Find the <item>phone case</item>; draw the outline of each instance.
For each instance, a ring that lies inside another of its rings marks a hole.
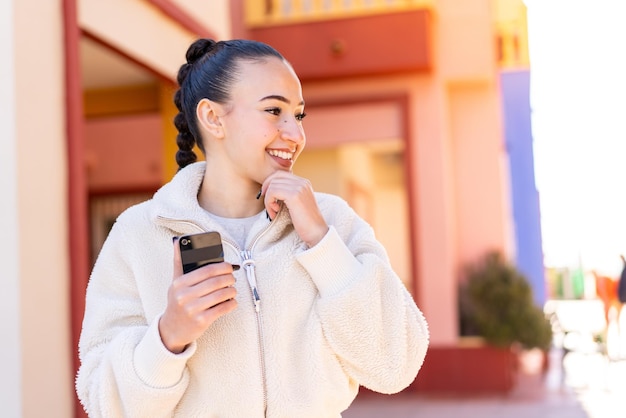
[[[224,255],[221,237],[218,232],[213,231],[211,232],[181,236],[178,241],[180,248],[183,272],[187,273],[208,264],[224,262]]]

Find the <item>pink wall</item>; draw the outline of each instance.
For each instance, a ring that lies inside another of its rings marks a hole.
[[[315,104],[307,123],[314,121],[315,112],[335,112],[336,118],[324,118],[324,128],[310,128],[311,145],[315,146],[323,132],[330,137],[337,137],[345,133],[348,137],[368,124],[342,117],[341,107],[332,105],[333,101],[339,102],[358,98],[365,103],[375,97],[404,96],[408,98],[407,121],[396,120],[402,115],[381,109],[380,121],[396,121],[387,126],[401,126],[405,122],[407,126],[406,148],[410,154],[410,189],[408,193],[412,201],[414,247],[412,253],[418,281],[417,298],[429,321],[434,345],[454,345],[458,338],[457,289],[460,267],[489,249],[496,248],[507,253],[509,246],[508,196],[502,139],[497,85],[489,82],[458,84],[449,89],[434,77],[419,75],[382,78],[366,78],[336,83],[329,82],[307,83],[303,86],[307,102]],[[331,103],[325,110],[316,103]]]
[[[415,267],[416,296],[429,321],[433,345],[455,345],[458,339],[457,290],[460,268],[488,250],[497,249],[510,255],[511,237],[508,183],[497,80],[497,71],[491,10],[483,0],[447,1],[434,3],[432,34],[433,65],[429,71],[409,74],[369,76],[303,82],[305,100],[325,116],[325,125],[311,132],[311,146],[323,147],[338,140],[363,137],[364,127],[372,126],[370,134],[376,130],[376,118],[395,121],[387,126],[402,127],[391,133],[403,135],[409,157],[409,188],[412,246],[410,256]],[[135,116],[112,124],[106,120],[91,120],[87,126],[90,187],[106,189],[128,186],[128,179],[132,179],[134,188],[150,187],[163,181],[158,172],[162,130],[158,116]],[[341,103],[372,102],[380,98],[401,97],[406,99],[405,113],[396,115],[394,108],[372,106],[360,110],[372,116],[366,119],[374,124],[364,124],[361,111],[358,118],[336,106]],[[98,148],[102,143],[118,151],[110,155]],[[116,161],[115,169],[107,165],[106,160]],[[139,154],[144,157],[139,165],[136,159]],[[307,124],[316,119],[312,112]],[[94,155],[105,156],[96,160]]]
[[[68,206],[68,163],[67,156],[65,90],[64,32],[61,20],[63,3],[59,0],[36,0],[27,2],[11,0],[0,4],[0,92],[0,123],[2,127],[0,198],[0,227],[3,239],[0,245],[0,295],[2,299],[0,313],[2,319],[0,353],[0,416],[7,417],[72,416],[73,384],[72,352],[70,322],[70,244]]]
[[[161,115],[157,114],[135,115],[91,119],[86,122],[85,134],[86,142],[86,153],[88,173],[88,183],[90,191],[150,190],[159,186],[162,181],[163,136]]]
[[[485,249],[492,248],[507,251],[511,244],[506,241],[510,234],[510,212],[506,155],[505,145],[501,126],[499,94],[494,83],[486,85],[465,85],[451,87],[448,91],[452,145],[451,150],[452,174],[454,185],[456,236],[456,249],[459,261],[474,260],[482,255]]]

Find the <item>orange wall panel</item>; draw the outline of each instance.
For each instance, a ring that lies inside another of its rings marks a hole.
[[[302,80],[361,75],[383,74],[407,71],[430,71],[431,63],[429,51],[430,34],[429,25],[429,13],[426,9],[406,12],[385,14],[353,18],[319,21],[304,23],[250,29],[249,34],[251,38],[268,43],[278,49],[291,63]]]
[[[85,136],[86,140],[86,153],[88,176],[88,184],[90,192],[138,190],[149,190],[157,188],[162,183],[162,120],[160,114],[145,114],[143,115],[91,119],[86,122]]]

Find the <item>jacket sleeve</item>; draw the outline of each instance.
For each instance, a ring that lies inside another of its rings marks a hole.
[[[132,238],[124,236],[123,229],[117,221],[106,241],[95,265],[87,288],[85,314],[79,344],[79,357],[81,362],[76,381],[77,394],[87,413],[92,417],[147,416],[153,417],[172,416],[174,408],[183,395],[189,380],[186,363],[195,350],[195,343],[182,353],[177,355],[170,352],[162,344],[158,329],[158,317],[151,323],[147,323],[137,287],[135,275],[130,259],[137,256],[133,251]]]
[[[412,383],[423,363],[429,342],[429,333],[426,320],[403,283],[391,268],[387,254],[382,246],[376,239],[372,228],[346,206],[331,224],[329,231],[322,241],[315,246],[299,254],[298,260],[308,272],[318,288],[320,296],[317,309],[326,339],[335,352],[349,376],[357,382],[371,390],[383,393],[397,393]]]

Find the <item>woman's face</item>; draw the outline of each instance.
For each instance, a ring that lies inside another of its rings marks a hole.
[[[286,63],[278,58],[270,57],[263,61],[240,61],[238,65],[238,80],[231,87],[231,101],[223,107],[225,112],[220,118],[224,134],[222,141],[227,157],[235,167],[235,171],[260,185],[270,174],[278,170],[292,171],[293,165],[305,146],[305,136],[302,123],[304,115],[304,103],[300,82],[292,68]]]

